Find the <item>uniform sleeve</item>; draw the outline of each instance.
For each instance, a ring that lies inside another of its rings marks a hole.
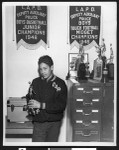
[[[61,113],[65,110],[67,101],[67,87],[64,81],[62,81],[62,84],[60,86],[61,90],[60,91],[56,91],[56,93],[54,101],[49,103],[46,103],[46,109],[47,113]]]

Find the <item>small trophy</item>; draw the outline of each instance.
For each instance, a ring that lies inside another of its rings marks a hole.
[[[102,40],[102,45],[96,46],[95,45],[96,49],[97,54],[98,52],[98,56],[101,60],[104,55],[105,57],[106,46],[104,42],[104,37]]]
[[[113,61],[114,57],[112,46],[112,44],[110,44],[110,54],[109,63],[107,64],[108,72],[108,76],[109,80],[114,80],[114,65]]]
[[[27,106],[29,102],[32,98],[33,100],[35,95],[36,94],[33,89],[33,87],[31,83],[32,82],[28,82],[30,85],[28,94],[26,95],[27,101]],[[29,115],[33,115],[33,116],[39,113],[40,110],[36,108],[29,108],[28,106],[28,113]]]
[[[95,60],[94,61],[94,79],[98,79],[105,83],[106,81],[107,83],[107,73],[108,75],[107,64],[106,66],[107,62],[107,59],[105,55],[106,47],[105,43],[104,42],[104,37],[102,40],[102,45],[100,45],[97,47],[96,48],[98,54],[98,58]]]
[[[84,49],[83,42],[81,41],[79,41],[79,52],[77,60],[77,76],[78,80],[83,80],[81,81],[85,80],[83,81],[87,80],[86,73],[86,66],[84,62]]]
[[[102,40],[101,51],[102,58],[104,55],[105,57],[106,46],[104,42],[104,37]]]
[[[112,44],[110,44],[110,63],[113,63],[114,56],[112,46]]]

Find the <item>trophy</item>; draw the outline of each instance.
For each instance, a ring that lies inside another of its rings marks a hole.
[[[110,62],[108,63],[112,64],[113,62],[114,56],[112,46],[112,44],[110,44]]]
[[[84,62],[84,49],[83,42],[79,41],[79,52],[77,60],[77,76],[79,80],[87,80],[86,73],[86,66]]]
[[[110,44],[110,54],[109,63],[107,64],[108,72],[108,76],[109,80],[114,80],[114,65],[113,61],[114,57],[112,46],[112,44]]]
[[[102,40],[102,45],[97,46],[99,47],[95,46],[98,54],[98,58],[95,60],[94,61],[94,78],[96,79],[100,78],[98,79],[100,80],[105,83],[105,82],[109,81],[107,79],[108,72],[107,65],[107,59],[105,55],[106,47],[105,43],[104,42],[104,37]],[[97,71],[98,69],[98,73]]]
[[[31,99],[35,99],[35,94],[36,94],[33,89],[33,87],[31,83],[32,82],[28,82],[30,85],[28,93],[26,96],[27,102],[27,107],[28,113],[29,115],[33,115],[33,116],[39,113],[41,111],[37,108],[29,108],[28,104]]]

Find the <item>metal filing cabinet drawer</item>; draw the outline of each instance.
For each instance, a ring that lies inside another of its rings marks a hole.
[[[80,108],[85,107],[89,107],[90,106],[94,108],[99,108],[100,106],[101,99],[99,98],[89,98],[81,97],[83,98],[78,97],[80,98],[74,98],[73,100],[73,104],[76,109],[80,107]]]
[[[101,87],[95,86],[96,87],[92,86],[87,86],[89,85],[85,86],[75,86],[73,87],[74,93],[74,95],[78,95],[79,93],[82,94],[80,93],[85,94],[91,94],[95,95],[100,92],[101,92]]]
[[[74,98],[80,98],[78,97],[83,98],[88,98],[92,99],[93,98],[97,98],[101,97],[101,88],[99,87],[82,87],[74,86],[73,92]]]
[[[99,109],[87,108],[83,109],[79,108],[80,109],[73,109],[75,110],[71,112],[74,113],[72,115],[74,120],[78,120],[78,119],[86,121],[84,120],[97,120],[95,119],[100,118],[100,114],[101,116],[100,111]]]
[[[74,130],[73,133],[73,140],[74,142],[78,141],[87,142],[96,141],[94,142],[100,141],[100,132],[97,130]]]
[[[78,130],[79,129],[95,129],[99,130],[100,128],[100,121],[98,120],[90,120],[86,121],[82,120],[75,120],[73,124],[73,128]]]

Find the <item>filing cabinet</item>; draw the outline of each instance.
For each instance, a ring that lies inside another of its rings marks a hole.
[[[71,130],[71,134],[70,136],[68,132],[67,138],[69,136],[73,137],[69,140],[76,142],[77,141],[87,142],[91,141],[95,142],[106,141],[112,141],[113,139],[113,131],[109,131],[113,128],[113,103],[113,90],[110,90],[114,87],[111,83],[110,85],[101,83],[93,82],[91,80],[84,83],[76,82],[71,81],[73,80],[69,80],[68,83],[68,99],[67,114],[68,120],[67,124],[67,128]],[[108,111],[112,113],[111,116],[112,121],[111,119],[106,116],[105,116],[108,112]],[[106,98],[105,94],[112,95],[111,97]],[[112,125],[109,128],[107,122]],[[108,109],[108,105],[110,105],[109,108],[111,109]],[[112,122],[110,123],[109,123],[109,119]],[[108,99],[106,103],[105,99]],[[111,102],[108,102],[109,98]],[[106,120],[105,122],[105,118],[107,118]],[[106,108],[106,113],[105,111]]]

